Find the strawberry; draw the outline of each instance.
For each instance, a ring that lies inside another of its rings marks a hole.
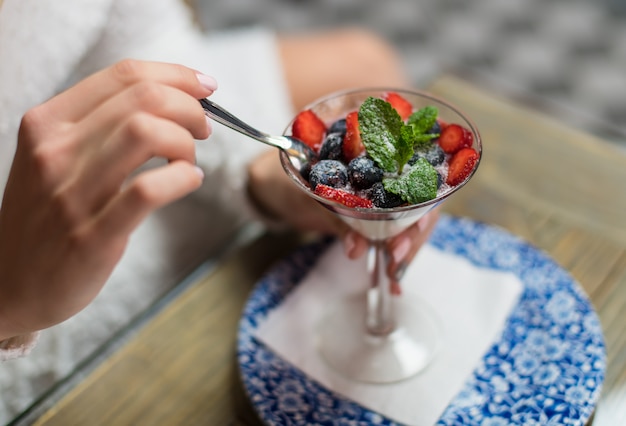
[[[475,150],[471,148],[462,148],[450,159],[447,179],[446,183],[451,186],[456,186],[469,176],[478,160],[479,156]]]
[[[320,183],[315,188],[314,192],[319,196],[341,203],[348,207],[372,208],[373,204],[371,200],[366,199],[350,193],[343,190],[334,188]]]
[[[296,117],[292,125],[292,136],[302,141],[312,148],[315,152],[319,152],[320,147],[321,147],[326,130],[326,126],[322,120],[311,110],[306,110],[299,113]]]
[[[389,92],[384,96],[384,100],[390,103],[392,106],[398,113],[402,119],[402,120],[406,120],[411,114],[413,110],[413,107],[410,102],[397,93],[395,92]]]
[[[465,128],[457,124],[450,124],[442,129],[439,139],[439,144],[444,151],[449,154],[453,154],[462,149],[462,148],[471,147],[473,143],[473,134]]]
[[[365,148],[361,140],[358,118],[358,111],[354,111],[347,114],[346,119],[346,132],[344,136],[342,150],[345,162],[348,163],[359,155],[364,152]]]

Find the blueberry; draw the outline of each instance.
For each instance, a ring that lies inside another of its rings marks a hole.
[[[383,208],[392,208],[397,207],[405,203],[401,197],[386,190],[381,182],[378,182],[373,185],[369,191],[369,195],[372,202],[376,207]]]
[[[415,164],[419,158],[424,158],[434,167],[442,164],[445,159],[445,153],[437,143],[432,143],[429,147],[418,149],[413,156],[408,162],[411,165]]]
[[[330,159],[333,160],[342,160],[343,135],[335,132],[336,133],[329,133],[325,138],[320,149],[319,156],[320,160]]]
[[[373,160],[364,156],[360,156],[353,159],[348,166],[348,174],[351,184],[358,189],[365,189],[371,187],[374,183],[382,181],[383,176],[383,170],[376,166]]]
[[[441,132],[441,127],[439,121],[435,121],[434,125],[431,128],[427,133],[430,134],[440,134]]]
[[[342,135],[346,133],[346,119],[344,118],[336,121],[331,125],[328,131],[328,133],[339,133]]]
[[[425,152],[424,157],[431,165],[436,166],[440,165],[444,162],[445,158],[445,154],[444,152],[438,143],[433,143],[431,148]]]
[[[313,190],[319,184],[327,185],[336,188],[345,187],[348,182],[348,175],[346,167],[342,162],[335,160],[322,160],[313,165],[309,174],[309,182]]]
[[[437,189],[439,189],[443,183],[443,178],[442,174],[437,171]]]

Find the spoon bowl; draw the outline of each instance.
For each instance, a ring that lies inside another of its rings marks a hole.
[[[289,159],[292,165],[299,171],[304,169],[317,160],[318,157],[314,150],[300,140],[290,136],[269,135],[254,128],[241,120],[216,103],[205,98],[199,100],[207,116],[217,122],[258,141],[277,148],[284,152]]]

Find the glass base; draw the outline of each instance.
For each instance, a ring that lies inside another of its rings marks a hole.
[[[356,297],[345,300],[333,309],[321,322],[317,331],[318,347],[322,357],[328,365],[346,378],[361,382],[380,384],[398,382],[412,377],[425,369],[433,359],[442,341],[442,330],[436,315],[428,305],[416,296],[405,294],[393,298],[392,305],[396,325],[386,334],[376,335],[369,332],[366,327],[366,297]]]

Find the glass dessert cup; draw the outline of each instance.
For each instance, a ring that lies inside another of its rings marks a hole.
[[[381,97],[388,92],[396,92],[413,104],[415,110],[430,105],[440,110],[438,117],[445,122],[460,124],[473,133],[473,147],[479,155],[479,160],[465,180],[433,199],[423,203],[393,208],[352,208],[317,195],[284,153],[280,153],[281,163],[288,176],[307,194],[343,220],[352,228],[368,239],[370,246],[367,262],[369,282],[363,284],[363,293],[342,300],[326,312],[316,331],[317,346],[322,357],[329,366],[345,377],[356,381],[379,384],[396,382],[407,379],[424,370],[434,358],[444,341],[443,331],[435,311],[417,295],[405,291],[400,295],[392,295],[389,277],[386,273],[390,257],[387,248],[388,241],[415,223],[428,212],[466,184],[476,171],[482,154],[481,138],[473,122],[452,105],[427,93],[389,88],[368,88],[335,93],[323,98],[306,107],[312,110],[328,125],[356,110],[368,96]],[[291,122],[285,132],[290,132]]]

